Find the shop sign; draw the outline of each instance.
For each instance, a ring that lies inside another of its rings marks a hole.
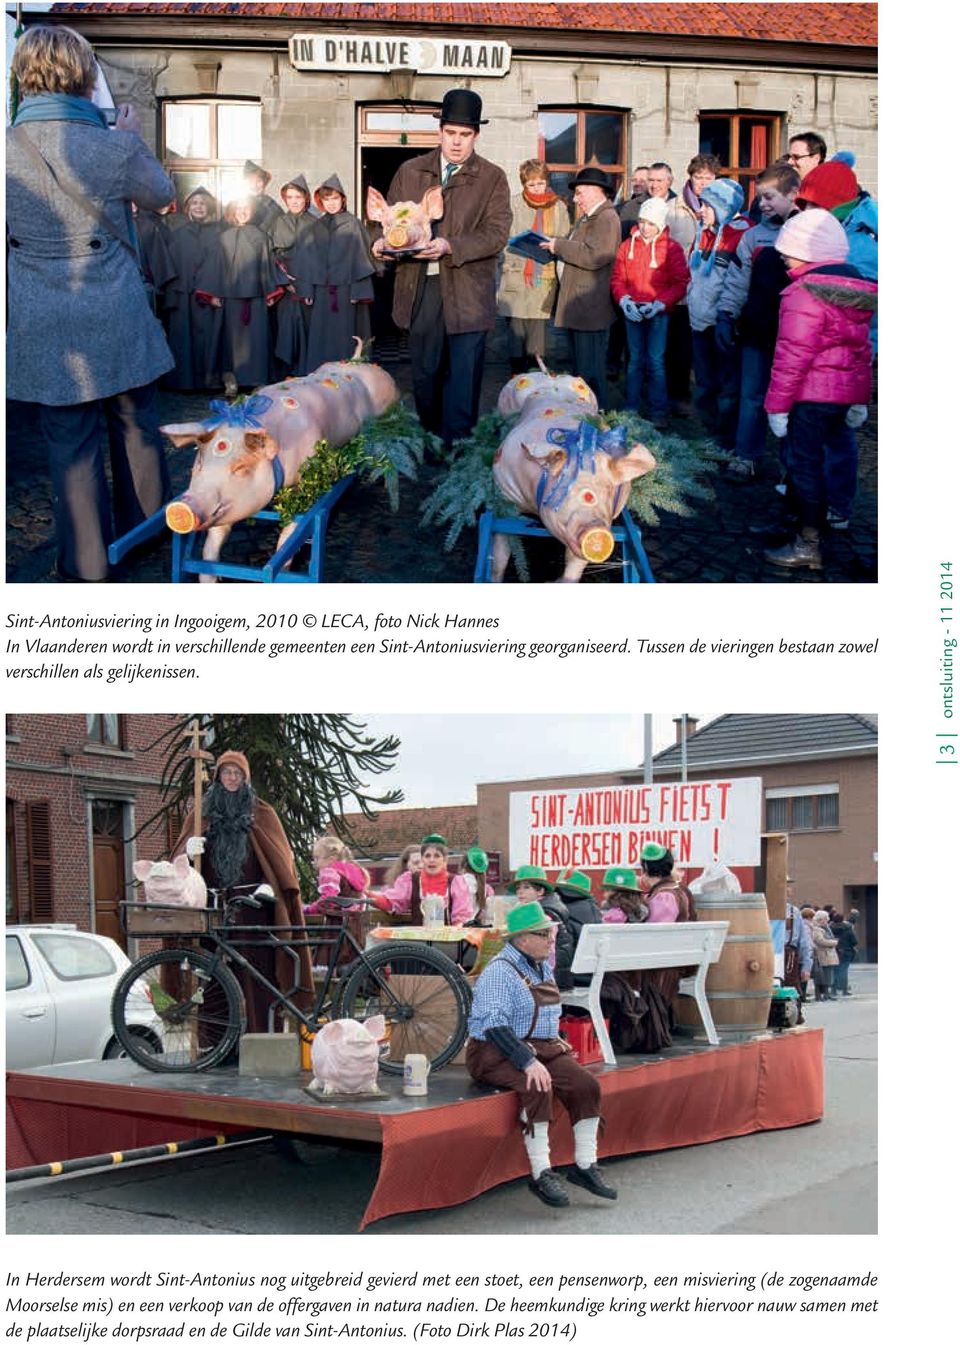
[[[308,33],[292,35],[289,40],[289,61],[297,69],[348,73],[379,72],[407,69],[423,74],[436,75],[503,76],[510,69],[511,47],[501,42],[414,39],[406,37]]]
[[[732,866],[752,867],[760,863],[762,780],[757,777],[678,783],[512,792],[509,801],[510,835],[510,869],[532,863],[553,871],[568,867],[594,869],[620,865],[638,867],[642,845],[652,841],[670,848],[678,864],[700,868],[716,859]]]

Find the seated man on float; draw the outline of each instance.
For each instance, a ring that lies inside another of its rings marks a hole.
[[[400,873],[394,886],[374,896],[372,901],[381,910],[406,917],[410,925],[421,925],[425,923],[423,905],[428,897],[439,898],[443,904],[443,925],[462,925],[474,918],[473,895],[464,875],[449,873],[447,865],[449,851],[445,838],[433,832],[420,842],[422,866],[419,872],[407,871]]]
[[[552,922],[538,902],[519,903],[507,914],[506,947],[487,966],[477,980],[468,1024],[467,1069],[476,1082],[516,1091],[520,1105],[519,1116],[531,1169],[530,1188],[547,1206],[566,1207],[570,1199],[550,1161],[549,1130],[554,1096],[568,1112],[575,1141],[575,1165],[566,1172],[567,1180],[602,1198],[615,1200],[618,1193],[606,1183],[597,1164],[597,1139],[600,1121],[600,1087],[596,1077],[576,1061],[567,1042],[559,1037],[560,991],[547,966],[547,956],[552,940]]]

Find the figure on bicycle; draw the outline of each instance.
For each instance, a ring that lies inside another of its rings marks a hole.
[[[214,765],[213,779],[204,796],[199,828],[192,809],[187,815],[172,854],[202,855],[201,872],[209,887],[221,890],[267,882],[277,899],[263,910],[248,905],[238,908],[234,922],[237,927],[270,925],[279,945],[266,933],[251,933],[244,940],[244,954],[268,980],[272,979],[303,1009],[310,1007],[313,985],[308,948],[283,949],[284,932],[305,923],[294,856],[282,824],[273,808],[257,796],[252,786],[249,763],[243,752],[227,751],[221,754]],[[241,973],[248,1032],[269,1031],[270,993],[247,973]]]

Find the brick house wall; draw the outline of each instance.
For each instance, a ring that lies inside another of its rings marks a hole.
[[[457,851],[475,844],[477,839],[477,811],[474,805],[443,807],[393,809],[380,812],[374,821],[367,820],[361,813],[346,814],[344,820],[357,843],[356,851],[359,856],[372,859],[396,856],[409,845],[417,843],[427,834],[436,833],[444,837],[452,850]]]
[[[49,846],[52,919],[94,929],[93,861],[90,811],[94,800],[119,805],[123,811],[123,864],[129,882],[134,858],[157,859],[167,854],[167,832],[163,821],[139,834],[134,834],[162,803],[158,784],[167,744],[154,745],[159,735],[179,718],[171,715],[120,715],[121,746],[104,746],[88,738],[86,714],[18,714],[6,716],[6,775],[8,874],[8,922],[27,922],[31,919],[28,820],[29,804],[49,802]]]

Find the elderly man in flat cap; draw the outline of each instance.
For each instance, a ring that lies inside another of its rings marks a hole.
[[[417,415],[426,429],[441,436],[446,447],[470,434],[478,418],[486,336],[496,323],[497,260],[508,239],[511,220],[510,189],[503,170],[475,153],[482,120],[482,98],[470,89],[453,89],[445,93],[439,114],[439,147],[402,163],[386,195],[390,205],[400,201],[421,202],[430,187],[443,188],[443,214],[434,227],[434,237],[427,247],[398,262],[392,315],[397,326],[408,331]],[[389,255],[381,238],[372,245],[375,257]]]
[[[620,221],[612,201],[614,186],[612,179],[600,167],[586,166],[569,181],[579,216],[568,237],[549,239],[539,245],[562,263],[554,325],[568,330],[574,372],[584,379],[595,393],[601,410],[607,406],[606,359],[610,328],[617,314],[610,292],[612,268],[620,242]]]

